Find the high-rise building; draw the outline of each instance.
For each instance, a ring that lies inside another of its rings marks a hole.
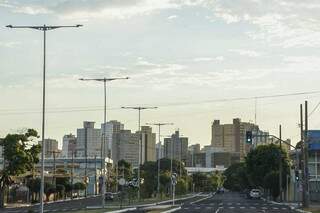
[[[180,137],[179,131],[175,131],[174,135],[173,133],[171,137],[172,138],[165,138],[164,141],[164,147],[165,157],[168,158],[172,158],[177,160],[182,161],[186,163],[187,159],[188,147],[188,138],[186,137]]]
[[[236,152],[240,154],[240,159],[243,160],[246,155],[250,150],[253,146],[250,144],[246,143],[246,131],[251,131],[255,134],[259,131],[259,127],[252,123],[242,122],[239,118],[233,119],[233,124],[220,124],[220,120],[215,120],[212,124],[212,132],[211,145],[214,147],[219,147],[223,148],[228,152]],[[258,143],[261,139],[257,137],[253,139],[253,145]]]
[[[112,153],[113,161],[115,165],[120,160],[124,160],[128,162],[134,167],[138,167],[139,160],[138,155],[139,157],[139,145],[138,147],[139,141],[139,137],[140,135],[135,133],[131,133],[131,130],[121,130],[118,132],[113,134]]]
[[[141,163],[142,165],[147,161],[156,161],[156,150],[155,148],[156,134],[152,132],[152,128],[148,126],[141,126],[141,134],[137,131],[138,132],[133,133],[129,130],[121,130],[113,134],[112,145],[112,154],[114,163],[120,160],[125,160],[132,164],[134,167],[138,167],[139,159],[139,139],[141,135]]]
[[[76,145],[77,140],[76,136],[70,133],[71,134],[65,135],[63,137],[62,154],[62,157],[72,157],[72,155],[76,155]]]
[[[95,129],[94,126],[95,122],[84,121],[83,126],[83,128],[81,128],[77,129],[77,141],[76,152],[76,156],[81,157],[85,157],[85,150],[87,150],[87,157],[91,157],[100,156],[101,154],[101,140],[102,142],[101,134],[101,130],[99,129]]]
[[[116,120],[112,120],[106,123],[106,125],[104,124],[101,125],[101,133],[103,138],[104,132],[104,126],[106,129],[105,128],[106,133],[106,137],[105,141],[106,143],[105,150],[106,156],[112,159],[113,159],[112,154],[112,148],[113,138],[113,134],[117,133],[121,130],[124,130],[124,124]]]
[[[156,146],[155,148],[156,140],[156,134],[154,133],[152,133],[152,128],[149,126],[142,126],[141,129],[141,139],[142,159],[142,165],[144,162],[151,161],[156,161]],[[138,134],[139,132],[135,133]]]
[[[46,139],[44,140],[45,144],[45,149],[44,154],[45,152],[45,158],[52,158],[54,155],[55,154],[59,153],[60,151],[58,148],[58,141],[54,139]],[[39,142],[40,146],[42,143],[40,140]]]
[[[156,146],[156,157],[157,161],[159,159],[161,159],[165,157],[164,152],[164,145],[160,143],[157,143]]]

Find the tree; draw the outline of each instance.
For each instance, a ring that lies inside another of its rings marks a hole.
[[[58,195],[58,200],[60,198],[64,198],[65,196],[65,191],[66,189],[64,185],[60,184],[56,184],[56,192]]]
[[[4,139],[0,141],[0,144],[3,148],[4,165],[4,169],[0,173],[0,208],[4,208],[4,193],[8,186],[13,183],[12,177],[24,174],[27,171],[34,171],[34,165],[39,162],[40,145],[32,145],[34,139],[38,137],[37,131],[32,129],[28,129],[26,133],[16,134],[8,134]]]
[[[279,186],[279,172],[277,171],[271,171],[271,172],[267,174],[264,178],[264,186],[267,188],[265,189],[269,189],[273,198],[273,200],[276,200],[280,193]]]
[[[41,183],[41,179],[39,178],[32,179],[34,178],[27,180],[27,186],[29,189],[31,194],[31,198],[32,198],[31,200],[32,202],[36,202],[38,200],[38,196],[40,192]]]
[[[66,191],[67,193],[71,191],[70,178],[68,175],[66,170],[62,169],[58,169],[56,172],[56,185],[57,191],[60,195],[58,196],[61,198],[65,198],[66,196]],[[61,186],[59,186],[59,189],[58,189],[58,185],[63,185],[63,190],[59,190],[61,188]]]
[[[56,189],[55,185],[51,183],[45,182],[44,187],[44,192],[46,196],[46,200],[49,201],[51,195],[55,193],[56,193],[57,190]]]
[[[81,190],[85,190],[86,188],[86,184],[81,182],[78,182],[73,185],[74,190],[77,190],[78,198]]]
[[[247,171],[246,164],[242,162],[241,163],[237,163],[233,164],[224,171],[223,175],[224,175],[226,179],[224,183],[224,187],[230,190],[235,191],[241,191],[247,188],[249,188],[250,184],[249,182],[249,178],[247,174]]]
[[[269,186],[265,181],[265,177],[269,174],[273,172],[279,172],[280,155],[282,158],[282,171],[283,178],[282,187],[284,188],[286,184],[286,178],[289,173],[289,161],[286,152],[277,145],[273,144],[263,145],[259,146],[255,149],[249,152],[245,160],[246,165],[250,180],[256,188],[257,187],[268,188]]]
[[[144,178],[144,184],[141,185],[141,192],[142,197],[147,198],[151,197],[154,192],[156,191],[157,187],[157,166],[156,162],[145,162],[141,167],[141,177]]]

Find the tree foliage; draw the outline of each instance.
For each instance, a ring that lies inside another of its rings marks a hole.
[[[4,192],[7,187],[13,182],[12,177],[21,175],[28,171],[34,171],[34,165],[39,162],[40,145],[33,145],[34,139],[38,137],[37,131],[33,129],[28,129],[26,133],[20,134],[8,134],[4,139],[0,141],[0,145],[3,147],[4,167],[0,174],[0,208],[4,207]]]
[[[282,185],[284,188],[286,183],[285,181],[288,174],[289,176],[289,161],[286,152],[277,145],[273,144],[268,145],[263,145],[259,146],[255,149],[249,152],[245,160],[247,169],[247,171],[254,186],[259,187],[268,188],[264,181],[266,176],[270,173],[274,171],[279,172],[280,158],[282,154],[282,167],[283,181]]]
[[[243,163],[237,163],[233,164],[226,170],[223,173],[226,178],[225,182],[224,183],[224,187],[230,190],[235,191],[241,191],[245,189],[250,187],[249,178],[247,174],[247,171],[246,164],[242,162]]]

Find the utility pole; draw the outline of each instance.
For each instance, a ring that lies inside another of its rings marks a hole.
[[[302,182],[301,180],[302,188],[302,206],[305,207],[306,195],[305,176],[305,158],[304,149],[305,151],[304,144],[304,130],[303,113],[303,106],[304,105],[300,104],[300,123],[301,143],[301,152],[302,170]]]
[[[44,143],[45,137],[45,112],[46,104],[45,100],[46,100],[45,96],[46,92],[46,32],[50,30],[53,30],[59,28],[75,28],[81,27],[84,25],[68,25],[62,26],[64,25],[58,26],[49,26],[45,25],[41,26],[18,26],[8,25],[5,27],[12,28],[26,28],[33,29],[41,31],[43,31],[43,64],[42,93],[42,129],[41,156],[41,176],[40,195],[40,199],[39,212],[42,213],[44,212],[44,204],[43,200],[44,194],[44,163],[45,141]]]
[[[283,194],[282,179],[282,172],[283,174],[282,167],[282,156],[283,158],[282,153],[282,127],[280,124],[279,129],[279,139],[280,137],[279,144],[280,148],[279,163],[279,187],[280,196],[279,198],[281,203],[283,201],[282,194]]]
[[[74,150],[72,150],[72,162],[71,177],[71,199],[73,199],[73,190],[74,176]]]
[[[310,200],[309,195],[309,179],[308,162],[309,155],[308,152],[308,147],[309,143],[308,138],[308,101],[305,101],[305,123],[304,140],[304,154],[305,158],[304,163],[304,174],[305,196],[305,200],[304,207],[307,208],[309,207]]]
[[[159,199],[160,197],[160,168],[161,164],[160,166],[161,156],[160,158],[161,154],[161,126],[168,125],[173,125],[173,123],[145,123],[148,125],[153,125],[158,126],[158,137],[159,141],[158,145],[159,143],[158,156],[158,164],[157,181],[157,193]]]
[[[107,106],[107,82],[123,79],[129,79],[129,77],[124,77],[126,78],[105,78],[89,79],[81,78],[78,80],[85,81],[94,81],[103,82],[104,88],[104,118],[103,131],[101,145],[101,171],[102,181],[101,194],[101,198],[102,208],[106,207],[105,206],[105,194],[106,190],[105,169],[105,161],[106,155],[105,151],[106,134]]]
[[[87,132],[87,128],[85,125],[84,129],[85,133],[85,173],[84,177],[85,181],[85,197],[87,197],[87,164],[88,158],[87,147],[88,149],[87,145],[88,141]]]
[[[97,157],[96,154],[94,160],[95,158],[95,186],[94,184],[95,188],[95,195],[97,195]]]
[[[141,124],[140,126],[141,120],[141,110],[152,109],[156,109],[159,107],[146,107],[138,106],[136,107],[120,107],[123,109],[131,109],[138,110],[138,130],[139,134],[138,151],[138,200],[140,200],[140,168],[142,161],[141,154],[142,156],[142,139]]]

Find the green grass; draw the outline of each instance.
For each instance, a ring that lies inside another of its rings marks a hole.
[[[318,208],[306,208],[302,210],[313,212],[311,213],[320,213],[320,209]]]

